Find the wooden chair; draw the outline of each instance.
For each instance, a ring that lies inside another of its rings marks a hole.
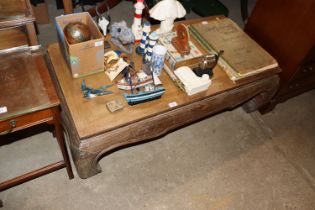
[[[31,5],[29,1],[30,0],[17,0],[13,1],[9,0],[2,0],[0,3],[0,13],[3,18],[0,19],[0,30],[6,30],[10,28],[18,28],[22,31],[26,31],[27,36],[29,45],[37,45],[38,43],[34,22],[35,22],[35,19]]]

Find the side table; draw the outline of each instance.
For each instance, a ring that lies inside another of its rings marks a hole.
[[[74,177],[68,155],[62,128],[60,121],[60,111],[59,107],[60,103],[59,99],[56,93],[48,71],[44,53],[39,46],[27,47],[20,47],[12,48],[0,51],[0,85],[2,92],[0,96],[0,135],[5,137],[6,134],[41,124],[45,123],[53,126],[54,135],[57,140],[63,156],[63,160],[51,164],[9,180],[0,183],[0,191],[1,191],[59,169],[66,167],[68,175],[71,180]]]

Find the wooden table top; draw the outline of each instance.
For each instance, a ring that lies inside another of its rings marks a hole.
[[[50,78],[45,59],[41,50],[30,51],[28,47],[17,50],[10,50],[12,52],[0,51],[0,81],[1,79],[0,87],[2,91],[0,95],[0,107],[7,107],[8,112],[0,114],[0,122],[15,117],[31,113],[48,108],[58,106],[60,102],[55,90],[54,86]]]
[[[60,50],[57,42],[48,46],[48,52],[53,65],[54,71],[59,84],[66,104],[80,139],[83,139],[115,129],[138,121],[158,115],[173,109],[193,103],[193,102],[202,100],[208,97],[213,97],[224,92],[241,86],[265,77],[268,75],[258,75],[246,81],[237,83],[233,83],[222,69],[218,65],[214,70],[214,75],[212,78],[212,84],[207,91],[191,96],[189,96],[177,87],[164,70],[162,72],[160,78],[166,91],[162,98],[141,104],[129,106],[122,95],[125,91],[118,89],[116,85],[112,86],[109,90],[113,90],[113,94],[97,97],[90,99],[84,99],[81,90],[81,86],[82,78],[74,79]],[[84,77],[86,81],[87,86],[96,88],[103,85],[111,84],[110,80],[104,72]],[[107,110],[106,103],[117,98],[124,105],[123,109],[112,113]],[[141,57],[134,53],[132,57],[135,62],[136,69],[141,69]],[[169,104],[174,102],[178,103],[176,107],[170,107]],[[269,76],[278,72],[278,70],[268,72]],[[199,21],[202,19],[191,20],[185,22]]]

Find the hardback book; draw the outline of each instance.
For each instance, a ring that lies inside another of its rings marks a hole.
[[[277,61],[257,43],[252,39],[234,22],[231,19],[223,17],[218,17],[218,18],[189,25],[188,27],[191,35],[206,49],[211,53],[217,53],[222,50],[224,51],[218,62],[221,67],[226,71],[231,80],[237,81],[274,68],[278,66]]]

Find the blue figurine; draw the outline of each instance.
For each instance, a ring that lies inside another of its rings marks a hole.
[[[88,98],[89,99],[94,97],[99,96],[105,95],[113,93],[112,91],[108,91],[107,89],[112,86],[112,84],[110,85],[102,86],[97,89],[90,88],[86,86],[86,84],[85,80],[82,80],[81,87],[82,93],[83,91],[83,96],[84,98]]]

